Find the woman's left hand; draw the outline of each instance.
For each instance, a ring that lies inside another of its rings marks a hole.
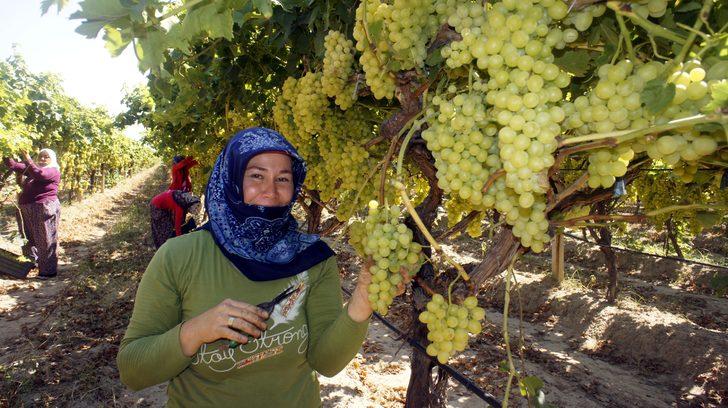
[[[370,271],[372,263],[371,259],[367,259],[364,264],[361,270],[357,281],[357,285],[353,293],[349,302],[348,309],[349,316],[356,322],[362,322],[368,319],[373,312],[373,308],[369,300],[369,296],[368,287],[371,282],[372,277]],[[397,290],[396,297],[405,292],[407,282],[411,282],[411,278],[405,270],[401,270],[402,280],[397,286]]]
[[[23,152],[23,155],[24,161],[28,162],[32,161],[32,160],[28,152]]]

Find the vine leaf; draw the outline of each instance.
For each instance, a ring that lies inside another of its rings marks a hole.
[[[428,66],[435,66],[441,64],[444,60],[441,53],[441,49],[436,49],[427,56],[425,60],[425,64]]]
[[[128,10],[123,6],[119,0],[84,0],[79,3],[81,10],[74,13],[69,17],[72,19],[85,19],[89,22],[100,20],[105,20],[110,21],[128,15]]]
[[[218,13],[218,8],[216,4],[212,3],[188,13],[182,23],[184,32],[190,39],[201,33],[206,33],[212,38],[223,37],[230,40],[233,35],[233,22],[231,9],[227,9],[222,12]]]
[[[137,48],[137,53],[139,56],[139,67],[141,71],[145,71],[149,69],[156,71],[164,60],[164,55],[163,51],[165,50],[164,39],[164,35],[158,31],[147,33],[147,37],[139,40]]]
[[[268,19],[272,17],[273,15],[273,10],[272,5],[270,0],[253,0],[254,5],[257,10],[260,11],[263,16]]]
[[[43,0],[41,3],[41,7],[42,15],[45,15],[53,5],[55,5],[58,13],[68,4],[69,0]]]
[[[675,84],[671,83],[665,83],[664,79],[656,78],[646,83],[645,87],[641,95],[641,101],[649,112],[655,114],[665,109],[673,99],[675,95]]]
[[[528,398],[529,401],[533,403],[536,408],[549,407],[550,405],[546,403],[545,393],[543,391],[544,384],[542,380],[534,376],[529,376],[520,380],[519,387],[522,395]]]
[[[120,55],[129,44],[131,41],[131,36],[127,33],[123,32],[112,27],[106,27],[104,37],[105,42],[105,46],[112,56],[116,57]]]
[[[699,211],[694,214],[696,219],[701,225],[704,229],[708,229],[713,227],[720,221],[722,217],[719,213],[704,211]]]
[[[724,61],[716,61],[708,70],[706,74],[705,80],[708,81],[725,79],[728,75],[728,61],[722,60]]]
[[[707,112],[711,112],[728,107],[728,80],[724,79],[720,81],[711,85],[711,99],[710,103],[705,106],[704,110]]]
[[[591,54],[583,50],[577,51],[567,51],[562,56],[555,59],[554,63],[566,71],[576,76],[581,77],[587,74],[592,57]]]
[[[74,31],[90,39],[96,38],[101,30],[107,23],[103,21],[97,21],[93,22],[84,22],[79,25]]]
[[[383,20],[378,20],[368,25],[369,34],[371,35],[373,44],[374,45],[376,46],[381,38],[382,31],[383,29]]]
[[[702,7],[700,3],[695,1],[690,1],[692,2],[688,2],[680,4],[680,5],[674,10],[679,13],[683,13],[693,11],[700,10]]]

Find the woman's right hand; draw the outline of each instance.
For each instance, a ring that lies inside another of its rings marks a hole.
[[[266,328],[266,321],[268,317],[268,313],[257,307],[244,302],[226,299],[214,307],[199,315],[183,323],[180,332],[180,341],[184,355],[190,357],[194,355],[202,344],[213,342],[220,339],[229,339],[245,345],[248,341],[248,337],[242,333],[258,338]]]

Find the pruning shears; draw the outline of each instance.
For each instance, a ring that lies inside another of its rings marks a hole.
[[[289,297],[298,290],[298,287],[290,286],[270,301],[261,303],[255,306],[266,311],[270,315],[277,304],[281,303],[284,300]],[[229,348],[233,348],[238,347],[240,343],[230,339],[229,344]]]

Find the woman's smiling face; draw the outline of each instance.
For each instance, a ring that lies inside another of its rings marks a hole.
[[[278,207],[288,205],[293,197],[294,188],[291,158],[284,153],[276,152],[266,152],[254,156],[248,163],[243,176],[242,189],[245,204],[269,207]]]

